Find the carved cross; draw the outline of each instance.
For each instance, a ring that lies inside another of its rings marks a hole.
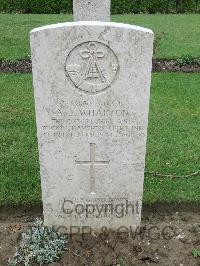
[[[90,191],[91,193],[95,193],[96,189],[95,184],[95,166],[98,165],[108,165],[110,161],[96,161],[96,145],[94,143],[90,143],[90,160],[88,161],[76,161],[76,164],[79,165],[89,165],[90,167]]]

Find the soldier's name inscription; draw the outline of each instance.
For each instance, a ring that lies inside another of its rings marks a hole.
[[[66,103],[66,106],[71,106],[70,110],[66,110],[65,108],[51,109],[51,122],[42,125],[40,132],[47,137],[54,138],[68,138],[90,136],[98,137],[98,138],[111,136],[109,137],[145,137],[145,126],[141,123],[142,119],[145,114],[142,112],[138,113],[132,110],[126,108],[126,104],[121,101],[112,101],[109,106],[109,102],[104,102],[98,101],[96,104],[96,108],[92,109],[93,105],[90,101],[79,102],[81,101],[72,100],[73,104]]]

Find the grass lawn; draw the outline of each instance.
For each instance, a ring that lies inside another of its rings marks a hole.
[[[184,174],[197,171],[199,168],[200,155],[199,138],[200,125],[199,123],[200,109],[199,101],[200,95],[199,85],[200,81],[200,76],[198,73],[192,74],[168,73],[154,73],[153,79],[151,98],[150,117],[146,170],[151,171],[157,171],[163,173],[169,173]],[[0,141],[1,145],[0,164],[0,205],[5,204],[36,203],[41,201],[38,155],[37,146],[34,107],[32,83],[31,74],[0,74],[0,84],[1,92],[0,103],[1,109],[0,116],[1,130]],[[146,176],[145,183],[145,193],[144,198],[146,203],[158,201],[176,202],[179,201],[200,201],[200,196],[199,190],[200,184],[200,176],[193,177],[186,179],[185,178],[174,180],[167,178]]]
[[[159,49],[156,54],[156,58],[178,58],[188,54],[196,57],[200,56],[200,26],[199,28],[200,18],[199,14],[169,14],[165,15],[161,14],[156,14],[152,15],[146,14],[131,14],[129,15],[116,15],[112,17],[112,21],[134,24],[150,28],[157,34],[164,32],[165,36],[160,43]],[[1,31],[0,40],[0,59],[15,59],[24,58],[30,55],[29,42],[29,31],[34,28],[43,25],[61,22],[72,21],[72,15],[65,15],[61,14],[57,15],[25,14],[0,14],[0,33]]]

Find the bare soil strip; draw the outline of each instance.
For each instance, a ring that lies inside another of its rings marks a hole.
[[[198,64],[190,64],[182,65],[182,66],[178,64],[176,60],[172,59],[153,59],[153,71],[158,72],[182,72],[189,73],[200,72],[200,65]]]
[[[90,234],[86,235],[78,234],[71,235],[69,238],[69,243],[66,251],[59,262],[55,264],[49,264],[49,266],[73,266],[92,265],[96,266],[143,265],[160,265],[164,266],[179,265],[186,265],[195,266],[200,265],[200,258],[195,258],[192,254],[192,250],[200,246],[200,207],[197,203],[191,204],[178,204],[173,206],[164,203],[160,203],[149,206],[144,206],[143,209],[141,229],[135,233],[131,228],[126,229],[121,228],[116,232],[105,231],[100,234]],[[14,255],[15,248],[19,243],[21,237],[21,233],[27,230],[33,223],[37,217],[42,217],[42,206],[29,206],[25,207],[4,207],[0,208],[0,266],[6,265],[8,258]]]
[[[156,72],[182,72],[189,73],[200,72],[200,65],[198,64],[187,64],[182,66],[178,65],[176,60],[172,59],[153,59],[153,71]],[[30,73],[32,72],[31,67],[32,69],[31,60],[29,59],[22,59],[18,60],[0,60],[0,72],[7,73]]]

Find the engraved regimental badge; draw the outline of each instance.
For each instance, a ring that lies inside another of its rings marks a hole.
[[[85,42],[72,49],[67,58],[65,67],[67,76],[78,89],[89,94],[96,94],[105,90],[113,83],[117,76],[119,69],[119,65],[117,57],[113,51],[110,47],[102,43],[98,42]]]

